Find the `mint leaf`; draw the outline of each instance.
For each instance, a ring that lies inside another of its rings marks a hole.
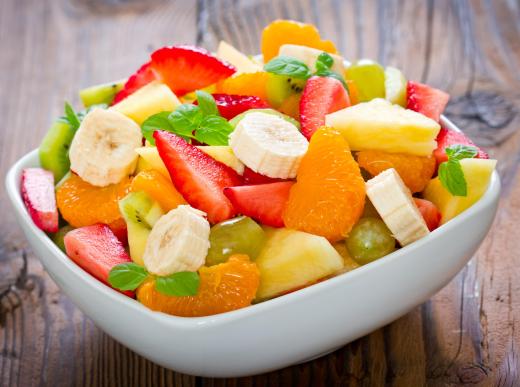
[[[173,129],[173,133],[186,137],[193,137],[193,132],[197,129],[201,122],[204,117],[204,115],[200,107],[192,104],[184,104],[179,106],[176,110],[169,115],[168,119]]]
[[[478,153],[477,147],[458,144],[456,144],[445,148],[446,155],[447,155],[449,160],[459,160],[467,158],[474,158]]]
[[[274,58],[266,64],[264,66],[264,70],[267,72],[279,75],[288,76],[299,79],[308,79],[312,75],[310,70],[308,66],[304,63],[296,59],[286,56],[279,56]]]
[[[72,107],[68,102],[65,102],[64,110],[65,112],[65,119],[69,124],[75,132],[80,126],[80,120],[78,116]]]
[[[170,123],[168,118],[172,112],[165,111],[163,112],[157,113],[149,117],[142,123],[141,127],[142,135],[150,144],[155,145],[155,141],[153,135],[156,130],[164,130],[170,132],[174,132],[174,129]]]
[[[444,162],[439,165],[438,175],[442,185],[454,196],[467,196],[467,185],[462,168],[458,160],[449,160],[446,162]]]
[[[195,135],[196,140],[202,143],[209,145],[228,145],[228,138],[229,134],[233,131],[233,128],[226,119],[220,116],[211,115],[205,117],[200,124],[199,128],[196,130]]]
[[[166,277],[156,277],[155,287],[158,292],[170,296],[189,296],[196,295],[200,284],[200,278],[197,272],[186,272],[178,272]]]
[[[125,291],[128,290],[135,290],[146,278],[148,274],[145,268],[141,266],[134,263],[126,263],[114,266],[109,273],[108,281],[111,286],[117,289]]]
[[[196,93],[198,105],[205,116],[206,115],[219,115],[219,111],[216,103],[214,97],[210,94],[199,89]]]
[[[334,60],[331,55],[325,52],[322,52],[318,57],[316,61],[315,66],[317,71],[322,71],[329,70],[332,66],[334,62]]]

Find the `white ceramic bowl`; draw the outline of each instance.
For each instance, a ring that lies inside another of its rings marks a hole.
[[[7,191],[18,221],[35,253],[39,257],[50,276],[84,313],[113,338],[145,357],[161,365],[187,374],[218,377],[235,377],[262,373],[284,367],[320,356],[387,324],[426,300],[443,287],[457,274],[475,252],[491,226],[497,207],[500,189],[499,176],[494,172],[488,191],[474,206],[422,239],[383,258],[353,271],[290,294],[236,311],[204,318],[182,318],[151,311],[139,303],[114,291],[89,275],[62,253],[45,234],[34,225],[23,204],[19,189],[21,172],[25,167],[38,167],[38,155],[36,149],[20,159],[9,171],[6,180]],[[444,126],[454,128],[450,122],[443,117]]]

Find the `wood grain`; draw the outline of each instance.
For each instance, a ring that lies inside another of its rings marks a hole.
[[[61,114],[64,99],[78,105],[77,90],[88,85],[121,78],[134,71],[154,48],[171,43],[199,43],[213,50],[221,38],[248,52],[258,52],[261,27],[276,18],[288,17],[317,24],[326,38],[333,39],[347,59],[371,57],[386,65],[397,65],[412,79],[428,82],[451,93],[452,99],[446,113],[498,160],[503,186],[501,205],[494,227],[469,265],[437,295],[399,320],[321,359],[264,375],[238,379],[203,379],[172,372],[141,358],[100,331],[58,289],[31,252],[15,222],[4,191],[0,189],[0,211],[4,218],[0,230],[0,386],[147,386],[324,386],[337,385],[370,386],[519,385],[520,305],[520,231],[520,137],[518,112],[520,107],[520,3],[514,1],[470,0],[382,0],[222,1],[100,0],[1,0],[0,11],[0,177],[19,156],[36,147],[54,117]]]

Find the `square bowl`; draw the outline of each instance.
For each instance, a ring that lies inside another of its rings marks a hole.
[[[218,315],[195,318],[176,317],[153,311],[104,285],[74,263],[32,221],[20,196],[20,179],[23,168],[39,166],[38,150],[34,150],[17,161],[10,169],[6,178],[6,188],[18,221],[33,250],[51,277],[68,297],[103,330],[115,339],[139,354],[165,367],[188,374],[211,377],[238,377],[271,371],[318,357],[342,346],[398,318],[429,298],[447,284],[461,269],[476,251],[490,228],[496,212],[500,193],[500,180],[495,170],[485,195],[470,208],[425,237],[374,262],[296,292],[242,309]],[[441,123],[445,127],[459,131],[450,121],[443,117]]]

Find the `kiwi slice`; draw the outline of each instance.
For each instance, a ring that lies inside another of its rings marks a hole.
[[[267,108],[268,109],[251,109],[239,114],[230,120],[229,122],[234,129],[238,124],[244,117],[246,114],[254,112],[259,112],[267,114],[277,115],[283,119],[291,123],[297,127],[299,130],[300,128],[300,123],[296,120],[295,119],[276,110]]]
[[[70,169],[70,163],[68,153],[75,132],[69,124],[63,120],[58,119],[51,126],[41,143],[39,149],[39,155],[41,167],[52,172],[54,175],[55,182],[59,182]]]
[[[306,81],[307,80],[294,78],[287,76],[278,75],[270,73],[266,85],[266,90],[268,101],[273,107],[278,108],[293,94],[300,95],[305,87]]]
[[[132,192],[119,201],[119,208],[127,224],[128,240],[131,258],[135,263],[143,265],[143,256],[147,240],[152,228],[155,223],[164,213],[158,203],[154,201],[144,192]]]
[[[87,108],[92,105],[103,104],[111,105],[117,92],[121,90],[124,86],[126,80],[120,80],[118,81],[112,82],[93,86],[83,89],[79,92],[79,96],[84,106]]]

